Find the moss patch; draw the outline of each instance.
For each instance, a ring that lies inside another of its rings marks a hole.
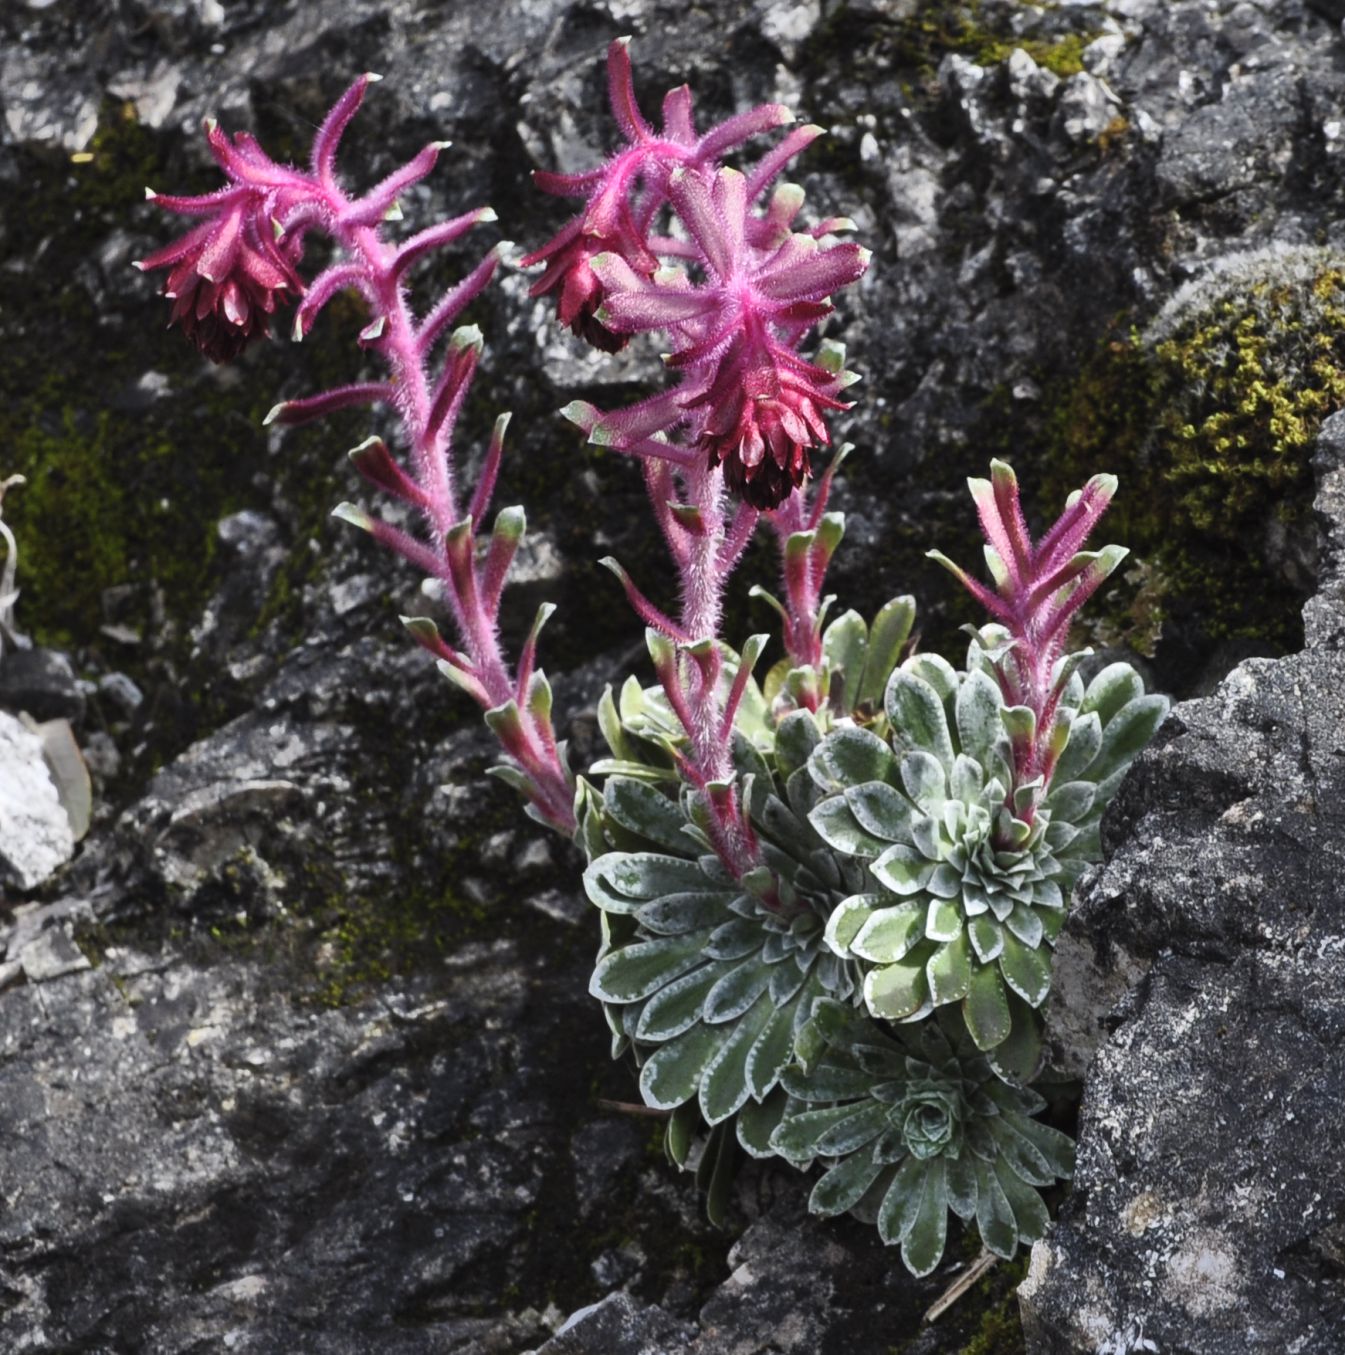
[[[1192,657],[1226,640],[1254,644],[1278,654],[1301,645],[1299,609],[1312,582],[1293,565],[1293,535],[1311,532],[1311,445],[1324,416],[1345,404],[1345,264],[1320,255],[1254,256],[1216,273],[1176,299],[1146,335],[1126,327],[1123,316],[1076,377],[1047,391],[1043,456],[1056,497],[1094,471],[1109,468],[1121,477],[1121,490],[1107,524],[1109,537],[1129,546],[1136,557],[1099,610],[1096,637],[1104,642],[1124,640],[1150,655],[1164,632]]]

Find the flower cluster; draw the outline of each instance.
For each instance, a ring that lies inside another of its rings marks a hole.
[[[813,449],[830,445],[826,413],[849,407],[838,397],[851,377],[802,357],[798,344],[830,312],[829,295],[863,275],[870,256],[859,245],[824,242],[851,223],[832,218],[803,233],[792,229],[804,199],[796,185],[780,185],[760,213],[755,208],[786,163],[821,133],[813,126],[798,127],[746,174],[722,165],[722,157],[751,138],[794,120],[781,104],[762,105],[697,136],[693,125],[691,93],[685,86],[667,94],[659,131],[644,120],[635,101],[626,39],[609,48],[608,69],[612,109],[627,143],[599,169],[573,176],[539,172],[535,180],[546,191],[585,198],[585,207],[553,239],[523,261],[547,264],[533,294],[555,293],[560,320],[597,347],[614,352],[635,332],[661,331],[672,345],[667,364],[681,376],[677,388],[630,408],[605,414],[577,405],[573,417],[597,443],[682,464],[692,455],[723,471],[731,492],[760,510],[775,509],[811,474]],[[666,438],[680,428],[688,435],[680,447]]]
[[[149,200],[163,209],[202,220],[189,234],[135,264],[141,270],[169,269],[163,292],[174,301],[169,324],[180,324],[185,335],[215,364],[234,360],[253,339],[263,336],[278,305],[305,291],[296,267],[302,256],[302,230],[280,231],[276,224],[304,199],[284,170],[269,159],[251,136],[240,132],[231,141],[216,124],[207,126],[208,148],[231,183],[214,193],[191,198],[146,192]]]

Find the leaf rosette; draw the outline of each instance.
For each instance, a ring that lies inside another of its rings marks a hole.
[[[901,1246],[903,1262],[918,1277],[937,1267],[945,1247],[949,1211],[976,1225],[986,1249],[1004,1258],[1043,1235],[1050,1219],[1038,1190],[1073,1175],[1073,1145],[1065,1134],[1033,1119],[1047,1104],[1036,1092],[1001,1082],[954,1015],[944,1014],[888,1036],[869,1020],[838,1004],[822,1003],[800,1034],[799,1049],[815,1051],[807,1066],[787,1069],[782,1083],[792,1099],[770,1142],[777,1152],[799,1166],[820,1158],[828,1165],[809,1198],[811,1212],[827,1217],[849,1212],[876,1224],[885,1243]]]
[[[592,859],[584,877],[587,895],[602,911],[602,945],[589,991],[603,1002],[614,1037],[614,1054],[630,1046],[641,1064],[640,1089],[648,1106],[682,1112],[674,1133],[689,1135],[696,1113],[713,1127],[735,1118],[737,1140],[753,1156],[770,1156],[769,1138],[786,1107],[780,1077],[794,1055],[794,1040],[819,998],[856,1001],[858,974],[856,963],[835,953],[825,942],[825,923],[836,905],[863,885],[864,863],[835,855],[808,822],[821,794],[806,766],[822,737],[810,712],[789,714],[775,730],[769,757],[740,734],[733,743],[739,785],[764,866],[736,882],[710,850],[697,797],[685,787],[677,800],[646,778],[609,774],[600,799],[591,791],[584,836]]]
[[[1131,761],[1151,738],[1167,709],[1165,698],[1145,695],[1139,674],[1122,662],[1104,667],[1086,687],[1073,668],[1080,655],[1060,661],[1056,676],[1061,695],[1049,737],[1053,761],[1050,779],[1014,786],[1014,742],[1037,737],[1031,710],[1007,704],[993,673],[1006,639],[999,627],[985,627],[972,642],[966,671],[958,672],[936,655],[915,655],[892,675],[884,697],[891,741],[861,728],[837,727],[810,755],[809,770],[823,797],[809,818],[812,826],[838,855],[864,861],[869,877],[865,891],[843,900],[827,922],[826,941],[836,954],[863,964],[865,1002],[873,1015],[897,1022],[916,1021],[942,1005],[960,1001],[968,1029],[981,1050],[994,1050],[1002,1074],[1024,1081],[1034,1072],[1038,1043],[1036,1015],[1051,986],[1051,952],[1071,889],[1085,866],[1100,857],[1099,820]]]

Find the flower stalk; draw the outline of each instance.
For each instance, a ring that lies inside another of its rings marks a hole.
[[[584,199],[584,206],[555,237],[522,261],[545,265],[532,295],[555,295],[559,319],[593,346],[615,352],[634,334],[656,332],[671,348],[664,359],[677,384],[630,407],[605,412],[580,401],[561,411],[594,442],[641,460],[652,509],[677,574],[681,610],[672,618],[650,603],[620,567],[611,561],[635,610],[649,628],[658,677],[687,737],[681,771],[701,795],[707,836],[737,879],[761,864],[736,788],[731,752],[733,720],[760,644],[749,643],[729,690],[719,636],[725,588],[763,513],[780,535],[786,559],[785,643],[791,656],[820,656],[820,582],[840,527],[822,523],[828,478],[809,509],[798,500],[816,449],[830,444],[827,416],[848,406],[839,393],[856,378],[841,368],[841,349],[825,344],[815,361],[801,356],[799,345],[830,312],[829,293],[858,279],[868,266],[868,250],[832,239],[853,224],[839,217],[796,231],[804,193],[794,184],[771,185],[787,164],[822,132],[815,126],[796,127],[745,172],[723,165],[723,157],[757,136],[795,121],[781,104],[757,106],[698,135],[686,86],[668,92],[659,129],[644,120],[635,98],[627,39],[618,39],[607,51],[610,106],[626,143],[600,167],[580,175],[534,174],[543,191]]]
[[[937,550],[928,556],[948,568],[1006,632],[1004,642],[986,651],[1010,714],[1013,781],[1007,800],[1029,826],[1049,789],[1057,761],[1068,737],[1068,727],[1057,723],[1060,700],[1073,670],[1090,650],[1064,655],[1070,620],[1129,552],[1112,544],[1096,552],[1081,549],[1118,487],[1115,475],[1096,475],[1068,498],[1064,513],[1036,543],[1032,542],[1021,507],[1017,480],[1010,465],[993,459],[990,480],[973,478],[968,481],[987,543],[985,554],[994,588],[979,583]]]
[[[265,421],[293,427],[354,406],[382,405],[391,409],[401,425],[404,465],[380,438],[371,438],[352,451],[352,463],[370,485],[406,505],[422,527],[418,537],[352,504],[339,504],[334,515],[361,528],[434,579],[450,614],[457,643],[448,645],[428,618],[405,618],[412,636],[436,658],[441,671],[479,703],[512,764],[496,771],[522,792],[536,818],[568,834],[575,830],[573,781],[551,724],[551,690],[535,663],[536,638],[551,609],[542,609],[513,672],[500,647],[499,611],[503,586],[525,527],[522,509],[503,508],[486,540],[478,532],[490,509],[508,416],[498,420],[476,488],[469,496],[458,482],[451,437],[481,356],[483,338],[475,326],[452,328],[465,308],[488,286],[509,246],[501,243],[421,317],[411,307],[405,280],[412,265],[496,216],[490,208],[477,209],[396,243],[383,233],[399,194],[428,175],[447,143],[432,143],[361,197],[349,196],[335,173],[340,139],[376,76],[365,74],[336,103],[316,136],[308,171],[276,164],[246,132],[229,138],[213,123],[206,128],[209,146],[230,184],[216,193],[190,199],[150,194],[155,204],[202,221],[183,238],[139,263],[141,269],[170,268],[165,290],[174,300],[172,320],[213,361],[229,361],[266,330],[267,319],[290,294],[303,296],[295,312],[294,337],[302,340],[331,299],[349,289],[359,293],[371,314],[358,342],[386,366],[386,379],[356,383],[276,405]],[[314,229],[332,237],[341,257],[305,285],[298,274],[305,236]]]

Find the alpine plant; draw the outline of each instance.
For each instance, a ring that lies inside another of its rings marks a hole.
[[[411,302],[414,265],[495,216],[485,207],[394,239],[398,194],[428,175],[444,145],[433,143],[364,194],[349,191],[335,169],[338,144],[375,76],[357,79],[326,118],[305,169],[275,163],[250,136],[207,125],[208,144],[228,182],[213,195],[149,198],[195,224],[139,266],[164,271],[172,321],[213,362],[235,359],[291,304],[299,340],[338,292],[355,291],[369,313],[357,341],[379,373],[275,406],[267,421],[294,426],[355,405],[382,407],[384,429],[350,453],[365,481],[399,504],[394,521],[347,503],[335,510],[431,576],[451,638],[429,617],[402,618],[446,675],[481,706],[508,759],[493,771],[522,793],[532,816],[572,837],[587,859],[583,888],[598,910],[601,940],[590,989],[607,1016],[615,1056],[633,1060],[645,1104],[666,1117],[669,1159],[696,1168],[713,1219],[724,1217],[738,1154],[824,1168],[810,1196],[814,1212],[868,1218],[917,1275],[939,1265],[951,1213],[1001,1256],[1042,1235],[1049,1217],[1039,1192],[1071,1175],[1070,1141],[1041,1120],[1041,1011],[1050,986],[1052,948],[1080,872],[1100,855],[1099,820],[1129,764],[1152,736],[1168,707],[1123,663],[1084,677],[1067,639],[1071,620],[1125,553],[1084,547],[1117,487],[1112,476],[1094,477],[1037,542],[1027,532],[1012,470],[998,461],[971,487],[987,542],[988,585],[939,556],[988,612],[960,668],[914,648],[914,600],[897,597],[868,621],[849,610],[829,620],[825,577],[846,525],[827,504],[846,446],[829,451],[849,374],[840,344],[814,338],[837,292],[865,274],[868,251],[835,238],[852,224],[840,217],[802,226],[803,192],[778,176],[821,132],[797,126],[741,167],[724,159],[795,119],[781,104],[762,105],[698,132],[686,86],[667,94],[658,128],[639,111],[625,38],[608,48],[608,85],[622,144],[596,170],[535,176],[541,189],[581,200],[573,220],[523,262],[577,338],[612,353],[637,335],[658,333],[676,384],[634,405],[606,412],[579,401],[561,411],[590,438],[637,461],[676,584],[676,610],[658,608],[616,560],[605,560],[644,627],[655,683],[629,678],[597,708],[609,753],[576,780],[553,728],[551,690],[535,659],[545,604],[511,665],[498,638],[501,596],[525,526],[522,507],[504,507],[481,533],[496,484],[507,415],[498,421],[474,486],[462,484],[451,436],[484,348],[479,329],[456,323],[501,265],[503,244],[423,310]],[[721,633],[727,584],[763,521],[779,545],[779,596],[752,588],[779,616],[782,656],[756,680],[768,634],[731,648]],[[333,262],[306,277],[303,247],[314,231],[335,244]]]
[[[1126,554],[1118,547],[1091,552],[1080,549],[1116,490],[1115,477],[1099,476],[1070,498],[1063,515],[1035,545],[1027,534],[1013,471],[994,461],[991,480],[969,482],[986,535],[993,592],[938,555],[997,619],[973,634],[965,669],[957,671],[937,655],[912,655],[892,677],[885,693],[886,736],[859,727],[835,730],[814,752],[809,770],[826,795],[810,822],[837,853],[866,862],[868,888],[841,903],[828,922],[827,939],[834,952],[865,967],[864,1002],[872,1015],[893,1022],[915,1021],[956,1002],[975,1042],[1010,1079],[1030,1080],[1040,1051],[1039,1009],[1050,991],[1051,952],[1071,889],[1084,867],[1100,857],[1098,823],[1129,764],[1152,736],[1168,709],[1165,697],[1144,694],[1140,676],[1124,662],[1106,666],[1085,686],[1076,670],[1088,651],[1063,654],[1065,624]]]

